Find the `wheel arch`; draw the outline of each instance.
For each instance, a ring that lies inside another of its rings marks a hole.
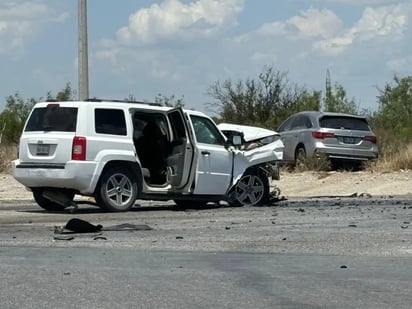
[[[124,167],[130,169],[136,177],[136,179],[138,187],[139,192],[141,192],[142,191],[143,181],[142,182],[143,176],[141,168],[141,167],[138,162],[134,162],[121,160],[114,160],[107,162],[100,172],[98,180],[95,187],[94,192],[96,195],[96,189],[97,191],[99,187],[102,180],[102,175],[108,170],[114,167]]]

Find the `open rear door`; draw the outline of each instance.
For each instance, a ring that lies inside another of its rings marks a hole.
[[[194,177],[195,169],[193,165],[194,155],[194,146],[192,133],[189,128],[186,116],[182,108],[178,108],[168,111],[168,117],[171,124],[173,136],[171,153],[167,159],[168,171],[168,180],[172,187],[172,191],[177,192],[189,192]]]

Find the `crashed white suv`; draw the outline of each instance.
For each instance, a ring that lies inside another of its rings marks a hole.
[[[202,113],[191,110],[175,109],[137,102],[115,101],[93,99],[85,101],[49,102],[36,103],[26,123],[20,140],[19,157],[12,165],[14,178],[32,191],[35,201],[43,208],[49,210],[62,210],[68,207],[76,207],[73,199],[75,194],[94,197],[99,207],[107,211],[125,211],[134,206],[136,199],[173,200],[179,205],[198,205],[224,200],[231,204],[242,205],[262,204],[268,200],[274,164],[283,157],[283,144],[278,137],[268,144],[262,144],[251,149],[243,147],[240,136],[233,134],[228,139],[211,119]]]

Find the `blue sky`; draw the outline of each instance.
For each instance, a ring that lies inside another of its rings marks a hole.
[[[152,101],[158,93],[168,96],[183,97],[187,107],[208,111],[204,103],[214,101],[206,94],[209,86],[219,80],[231,79],[235,81],[256,78],[266,65],[281,71],[287,71],[290,81],[309,89],[324,90],[326,71],[330,70],[332,81],[340,83],[362,108],[377,109],[377,86],[383,87],[396,74],[402,77],[412,75],[412,0],[404,0],[176,0],[152,1],[148,0],[88,0],[89,74],[91,97],[124,98],[131,94],[139,99]],[[18,92],[23,98],[44,97],[48,91],[55,93],[69,83],[77,90],[77,0],[1,0],[0,8],[0,111],[4,105],[6,96]]]

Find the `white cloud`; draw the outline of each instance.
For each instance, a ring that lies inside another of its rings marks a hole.
[[[326,55],[335,56],[344,51],[356,42],[360,42],[373,41],[381,44],[385,42],[396,40],[402,37],[403,34],[406,29],[408,21],[408,16],[405,12],[404,7],[400,5],[386,6],[374,8],[369,7],[365,9],[359,21],[352,27],[348,28],[341,34],[335,37],[313,43],[314,49],[318,50],[326,54]]]
[[[318,0],[318,2],[336,3],[349,4],[364,6],[365,5],[373,5],[392,4],[398,4],[402,2],[406,3],[410,0]]]
[[[331,37],[341,30],[342,26],[342,22],[331,10],[325,9],[320,10],[311,8],[301,12],[301,14],[290,18],[284,22],[277,22],[267,23],[263,25],[257,30],[257,34],[265,36],[279,36],[281,35],[296,38],[310,38],[314,37],[327,38]]]
[[[9,0],[9,1],[0,3],[0,54],[5,53],[20,51],[25,45],[45,24],[65,21],[68,17],[68,13],[59,13],[48,5],[47,4],[48,1],[41,0],[33,1],[26,1]]]
[[[305,37],[318,37],[327,38],[331,37],[342,29],[342,22],[331,10],[325,9],[319,10],[311,8],[305,11],[301,12],[301,16],[296,16],[289,19],[285,24],[291,25],[295,27],[299,35]]]
[[[236,25],[236,17],[243,9],[243,0],[200,0],[186,4],[178,0],[166,0],[159,4],[154,4],[147,8],[141,9],[129,17],[129,25],[118,30],[117,35],[118,41],[126,45],[145,44],[152,44],[162,40],[192,40],[205,38],[221,34],[229,27]]]

